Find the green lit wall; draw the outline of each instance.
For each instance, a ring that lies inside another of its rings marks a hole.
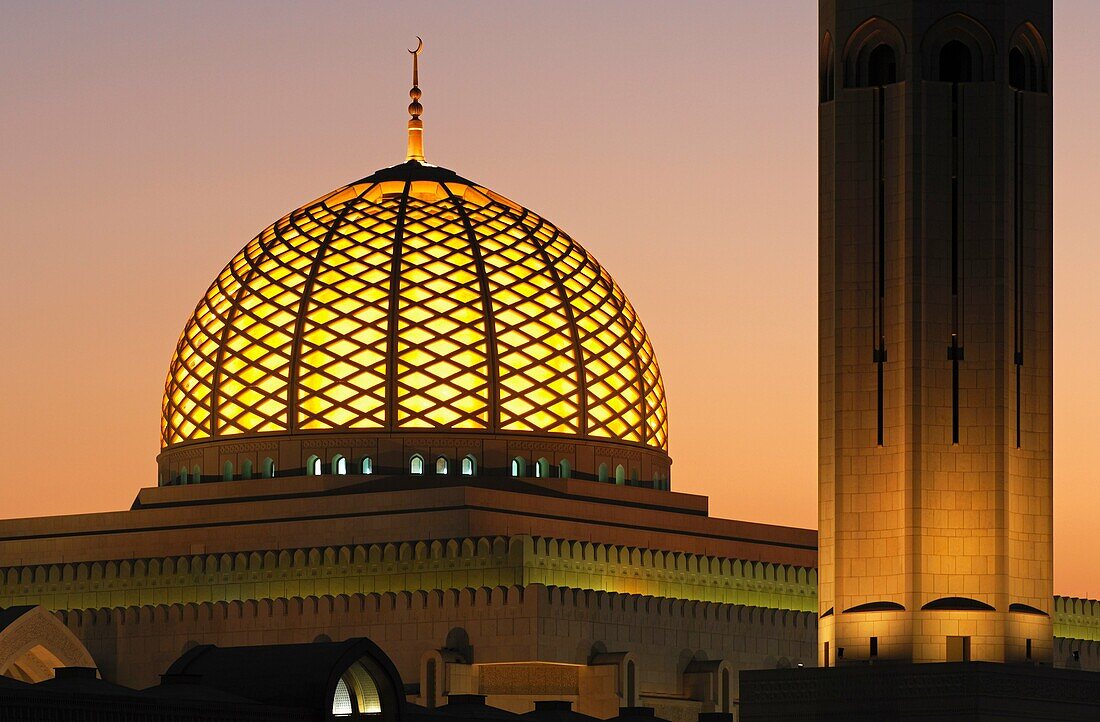
[[[350,594],[528,585],[537,584],[811,612],[817,610],[815,569],[636,548],[524,536],[377,545],[361,545],[291,550],[0,568],[0,607],[38,603],[52,610],[61,610]],[[1055,597],[1054,636],[1100,642],[1100,601]]]
[[[54,610],[348,594],[540,584],[805,611],[816,610],[816,574],[813,569],[590,543],[518,536],[379,545],[363,545],[261,552],[0,568],[0,606],[40,604]]]

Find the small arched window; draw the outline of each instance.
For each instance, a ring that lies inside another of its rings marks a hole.
[[[251,460],[246,460],[242,463],[241,476],[242,479],[251,479],[253,474],[253,465]]]
[[[234,474],[234,470],[232,461],[226,461],[223,465],[222,481],[232,481]]]
[[[202,471],[200,465],[196,465],[192,467],[191,478],[192,483],[197,483],[201,482],[202,478]]]
[[[624,468],[621,464],[616,466],[615,473],[615,483],[618,485],[624,485],[626,476],[626,473]]]
[[[411,456],[409,468],[412,475],[423,475],[425,463],[424,458],[418,454]]]
[[[360,464],[360,473],[365,475],[369,475],[373,473],[373,466],[372,457],[366,456],[361,459]]]
[[[331,468],[332,468],[332,473],[339,475],[346,475],[348,472],[347,463],[347,459],[341,455],[338,454],[333,457]]]
[[[516,478],[526,476],[526,463],[523,457],[515,457],[511,463],[511,475]]]
[[[178,477],[178,484],[185,484],[189,483],[189,472],[187,466],[181,466]]]
[[[609,480],[608,466],[606,463],[602,463],[598,469],[598,478],[600,482],[608,482]]]
[[[639,478],[639,474],[637,468],[631,468],[629,476],[631,485],[636,486],[638,485]]]
[[[468,455],[461,460],[461,476],[474,476],[476,473],[476,461],[472,455]]]
[[[436,458],[435,467],[435,471],[436,475],[447,475],[449,465],[446,457],[441,456]]]
[[[535,464],[535,478],[549,478],[549,463],[547,459],[543,458],[539,458]]]
[[[561,459],[558,466],[559,478],[566,479],[571,478],[571,471],[569,463],[566,459]]]
[[[274,478],[277,472],[276,465],[273,459],[269,457],[264,459],[263,464],[263,478]]]
[[[970,49],[957,39],[948,42],[941,48],[939,62],[939,76],[938,80],[942,82],[961,83],[971,82],[973,75],[973,59]]]
[[[306,465],[306,475],[319,476],[322,472],[322,464],[320,458],[315,455],[311,455],[307,460]]]
[[[1012,48],[1009,54],[1009,83],[1012,88],[1018,90],[1027,90],[1028,81],[1027,60],[1023,52],[1018,48]]]

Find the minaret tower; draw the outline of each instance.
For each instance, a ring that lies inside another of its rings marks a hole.
[[[983,661],[1050,663],[1052,654],[1052,0],[820,0],[820,131],[819,663]]]

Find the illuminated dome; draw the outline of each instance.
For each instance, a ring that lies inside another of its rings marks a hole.
[[[668,476],[666,401],[659,369],[650,341],[628,298],[592,255],[554,225],[516,203],[444,169],[412,160],[349,184],[286,215],[249,242],[219,274],[187,322],[171,362],[163,403],[161,471],[166,484],[199,464],[190,477],[220,476],[223,469],[260,468],[261,458],[241,460],[242,440],[272,439],[279,469],[311,470],[304,455],[314,444],[318,461],[329,462],[321,436],[346,440],[345,456],[384,455],[377,443],[405,439],[395,459],[430,441],[421,453],[433,461],[441,432],[452,433],[450,459],[472,444],[483,459],[498,456],[503,469],[520,450],[531,463],[543,448],[557,469],[560,454],[570,476],[610,479],[614,472],[658,485]],[[503,440],[508,448],[484,447],[493,439]],[[290,451],[273,440],[296,440]]]
[[[184,329],[171,362],[162,406],[162,451],[158,459],[161,484],[322,474],[447,475],[578,478],[668,489],[667,414],[662,381],[650,340],[628,299],[608,273],[570,237],[529,210],[450,171],[424,163],[418,60],[422,42],[414,51],[406,163],[376,172],[294,211],[261,232],[229,262],[200,301]]]

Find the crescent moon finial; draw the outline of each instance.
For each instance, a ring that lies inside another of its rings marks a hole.
[[[423,48],[423,42],[420,36],[416,36],[418,43],[416,48],[408,50],[412,56],[412,87],[409,92],[410,97],[412,101],[408,108],[411,117],[408,123],[408,144],[407,157],[408,161],[424,162],[423,147],[423,124],[419,116],[423,113],[423,107],[419,101],[422,94],[419,87],[418,68],[418,57]]]

